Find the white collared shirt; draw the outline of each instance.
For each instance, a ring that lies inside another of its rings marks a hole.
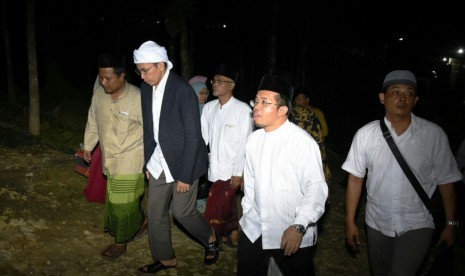
[[[157,145],[148,163],[147,164],[147,168],[152,176],[158,179],[162,171],[164,171],[166,178],[166,182],[173,182],[174,179],[169,169],[163,154],[161,146],[159,143],[159,125],[161,108],[167,80],[170,71],[167,70],[160,82],[158,86],[153,86],[152,108],[153,118],[153,123],[154,135]]]
[[[218,99],[209,102],[204,106],[201,117],[202,136],[210,149],[208,179],[213,182],[220,180],[227,181],[233,176],[242,176],[245,162],[245,146],[248,136],[252,131],[252,124],[251,109],[247,104],[232,97],[227,103],[221,106]]]
[[[281,126],[272,132],[266,132],[262,129],[257,130],[250,135],[246,145],[246,164],[244,172],[244,196],[242,201],[243,215],[240,220],[240,226],[251,242],[255,242],[261,235],[263,249],[280,249],[283,232],[293,224],[309,225],[301,243],[301,248],[315,245],[317,238],[317,227],[316,223],[325,211],[325,204],[328,194],[328,188],[323,170],[319,146],[308,133],[293,123],[287,121]]]
[[[366,223],[371,227],[390,237],[401,235],[407,231],[426,227],[434,229],[434,223],[431,215],[428,211],[399,165],[382,134],[378,119],[364,126],[355,134],[350,150],[342,168],[356,177],[363,178],[368,170],[367,181],[366,185],[367,189]],[[437,185],[452,183],[462,178],[450,149],[446,134],[440,127],[433,123],[412,114],[412,120],[410,126],[402,135],[398,136],[392,128],[391,124],[388,120],[384,119],[401,153],[426,192],[431,197],[435,190]]]

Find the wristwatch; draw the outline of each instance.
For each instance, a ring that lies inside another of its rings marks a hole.
[[[291,225],[297,230],[298,233],[305,234],[306,232],[306,227],[300,224],[293,224],[295,225]]]
[[[447,221],[446,224],[448,226],[460,227],[459,226],[459,221],[457,220],[449,220],[451,221]]]

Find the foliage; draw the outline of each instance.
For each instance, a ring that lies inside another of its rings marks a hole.
[[[87,119],[87,112],[90,104],[91,96],[91,90],[84,87],[78,87],[62,73],[56,62],[51,61],[47,63],[47,75],[44,79],[45,85],[41,90],[41,128],[40,143],[51,146],[57,150],[70,153],[75,152],[82,140]]]
[[[192,18],[195,11],[194,4],[195,6],[195,1],[189,0],[177,0],[165,5],[162,12],[166,19],[166,29],[169,35],[174,39],[181,30],[183,25],[185,24],[188,19]]]
[[[64,152],[71,153],[76,151],[83,139],[83,135],[87,119],[87,112],[90,102],[90,95],[84,99],[79,99],[80,95],[85,95],[82,89],[74,88],[67,86],[64,82],[60,86],[69,88],[50,89],[47,87],[41,90],[41,111],[40,115],[41,131],[38,141],[42,144],[50,146],[57,150]],[[19,101],[21,105],[13,106],[3,102],[0,107],[3,111],[0,115],[0,121],[3,127],[18,129],[25,133],[24,137],[17,137],[17,144],[25,143],[27,139],[34,139],[31,137],[27,137],[28,121],[28,115],[27,100],[25,96]]]
[[[49,145],[57,150],[65,152],[75,152],[79,145],[83,140],[83,136],[87,118],[87,108],[78,102],[63,101],[57,105],[41,119],[42,131],[40,137],[40,142],[43,144]]]

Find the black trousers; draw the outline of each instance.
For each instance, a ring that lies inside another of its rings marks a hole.
[[[238,261],[237,276],[266,276],[268,269],[270,257],[273,257],[276,263],[280,269],[283,275],[287,276],[302,275],[309,276],[313,276],[315,275],[313,263],[314,251],[315,250],[314,246],[299,249],[296,253],[286,257],[280,249],[263,250],[262,245],[262,239],[260,236],[253,244],[244,233],[240,235],[238,246]]]

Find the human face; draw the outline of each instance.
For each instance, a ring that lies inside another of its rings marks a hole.
[[[309,100],[306,95],[299,93],[301,94],[297,94],[294,101],[296,105],[303,107],[307,107],[309,104]]]
[[[233,80],[224,76],[220,75],[215,75],[211,82],[213,90],[213,95],[217,97],[232,95],[232,93],[235,84]]]
[[[416,94],[416,90],[413,86],[406,84],[393,84],[388,87],[386,92],[379,94],[380,101],[385,107],[386,114],[388,118],[392,116],[399,117],[410,116],[411,113],[418,100],[418,96]]]
[[[118,76],[119,75],[116,75],[113,68],[99,68],[99,82],[102,87],[107,94],[114,94],[118,92],[120,92],[121,88],[124,86],[125,82],[125,74],[123,73]]]
[[[280,127],[287,119],[288,106],[278,106],[276,98],[279,94],[275,92],[267,90],[259,90],[256,96],[256,100],[254,100],[259,102],[254,105],[253,112],[253,119],[256,126],[263,128],[267,132],[272,131]],[[264,101],[270,104],[263,104]]]
[[[136,64],[138,74],[140,75],[142,80],[146,83],[151,86],[157,86],[163,77],[165,72],[166,67],[164,63],[163,62],[160,62],[156,63],[144,63]]]
[[[209,93],[208,89],[205,86],[200,92],[199,90],[198,96],[199,104],[204,104],[207,100]]]

